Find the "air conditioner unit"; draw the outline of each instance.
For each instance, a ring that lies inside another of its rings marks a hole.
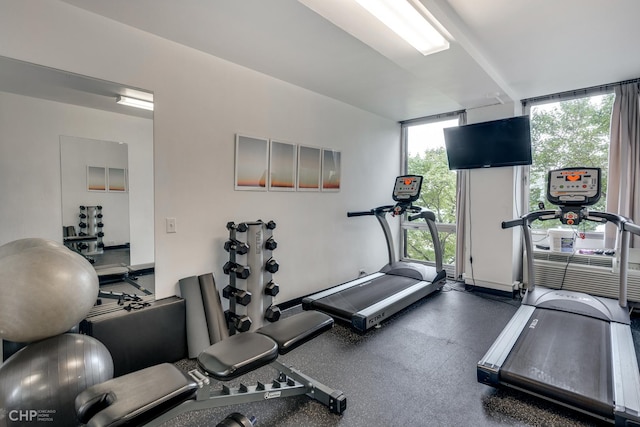
[[[600,255],[589,255],[577,253],[566,253],[547,251],[534,251],[534,269],[536,284],[548,288],[563,289],[587,293],[593,295],[617,299],[619,292],[619,277],[618,258],[614,256]],[[628,301],[634,305],[640,304],[640,265],[638,261],[640,254],[639,249],[632,249],[630,255],[628,277]],[[525,261],[524,266],[524,281],[528,283],[527,266]]]

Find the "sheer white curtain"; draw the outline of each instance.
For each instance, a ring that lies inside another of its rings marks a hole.
[[[464,272],[465,260],[465,247],[466,221],[467,194],[469,170],[459,170],[456,177],[457,183],[456,206],[456,244],[455,267],[454,278],[460,278]],[[466,125],[467,121],[467,114],[466,111],[460,112],[458,126]]]
[[[635,82],[615,87],[615,97],[611,119],[611,137],[609,153],[609,169],[606,210],[630,218],[636,223],[640,222],[640,166],[640,83]],[[617,232],[615,227],[608,225],[605,231],[605,248],[615,248]],[[631,247],[640,248],[640,237],[633,235],[630,241]]]

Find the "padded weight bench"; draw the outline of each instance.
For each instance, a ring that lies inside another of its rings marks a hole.
[[[93,386],[78,394],[75,403],[78,419],[90,427],[133,425],[158,425],[186,412],[229,405],[304,394],[328,406],[331,412],[341,414],[346,408],[346,398],[341,391],[331,389],[296,370],[275,361],[279,354],[285,354],[333,327],[333,319],[326,314],[314,311],[306,311],[267,325],[255,331],[236,334],[205,349],[197,358],[198,368],[186,374],[171,364],[166,363],[146,368]],[[220,381],[231,380],[270,363],[279,371],[278,377],[269,384],[258,383],[252,386],[241,385],[233,389],[223,384],[221,389],[212,385],[210,377]]]
[[[95,266],[94,267],[98,276],[99,281],[99,285],[102,285],[116,282],[125,281],[129,273],[129,270],[126,265],[127,264],[109,264],[105,265]]]

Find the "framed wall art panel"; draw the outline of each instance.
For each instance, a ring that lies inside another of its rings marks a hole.
[[[341,152],[339,151],[328,149],[322,149],[322,191],[339,191],[341,182]]]
[[[270,145],[269,170],[269,191],[295,191],[296,187],[296,179],[297,145],[289,143],[271,140]]]
[[[268,177],[269,139],[265,138],[255,137],[237,134],[236,139],[235,174],[235,190],[267,191]]]

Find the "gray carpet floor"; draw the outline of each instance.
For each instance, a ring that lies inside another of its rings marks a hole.
[[[598,421],[587,416],[512,390],[497,390],[478,383],[476,379],[476,365],[517,309],[519,303],[509,298],[467,291],[460,284],[450,283],[440,292],[420,301],[363,336],[338,323],[331,331],[314,339],[290,353],[279,357],[279,361],[292,366],[330,387],[343,391],[347,398],[347,409],[343,415],[331,414],[324,406],[304,396],[197,411],[182,415],[164,424],[168,427],[214,426],[230,413],[237,412],[257,418],[257,426],[488,426],[585,426],[598,425]],[[276,372],[266,366],[230,384],[254,384],[256,380],[267,381],[275,378]],[[640,319],[633,319],[633,333],[638,354],[640,352]],[[194,360],[182,360],[176,364],[186,370],[195,366]],[[297,307],[289,310],[287,314],[301,310]]]

